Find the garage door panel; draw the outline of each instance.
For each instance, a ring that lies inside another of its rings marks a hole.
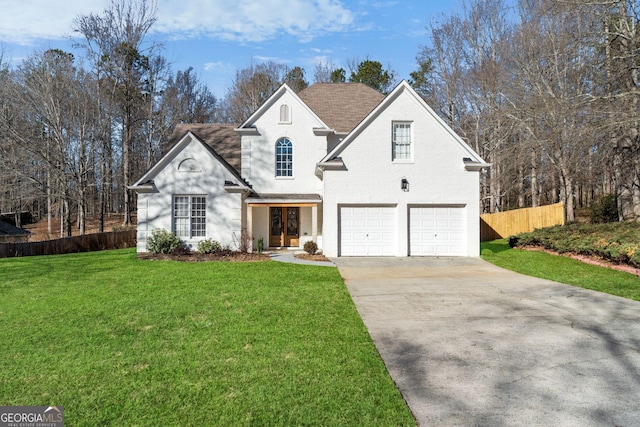
[[[364,228],[367,226],[367,222],[361,219],[352,219],[351,221],[351,225],[354,227],[360,228]]]
[[[396,251],[396,211],[395,207],[362,206],[364,207],[340,207],[340,256],[394,256]]]
[[[466,211],[464,207],[436,207],[414,207],[409,209],[409,249],[410,255],[419,256],[457,256],[466,254],[467,239],[466,228]]]
[[[352,233],[349,233],[350,239],[356,241],[362,241],[366,239],[367,233],[365,232],[356,232]]]

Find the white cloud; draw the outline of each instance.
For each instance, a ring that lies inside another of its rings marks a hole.
[[[343,31],[353,24],[355,15],[338,0],[238,0],[231,2],[227,0],[158,0],[158,20],[152,30],[164,34],[169,38],[177,39],[195,37],[205,37],[242,42],[258,42],[272,39],[285,35],[297,37],[301,41],[309,41],[321,34],[328,32]],[[111,1],[107,0],[3,0],[0,22],[0,42],[27,44],[41,39],[57,40],[71,34],[73,21],[78,16],[93,13],[100,14]]]
[[[329,57],[325,56],[313,56],[308,62],[315,68],[316,66],[331,67],[332,67],[333,64]]]
[[[165,0],[159,4],[159,21],[155,29],[164,33],[187,33],[193,36],[202,36],[242,42],[259,42],[279,37],[284,34],[298,37],[300,41],[308,41],[325,32],[342,31],[354,21],[354,14],[337,0],[238,0],[231,2],[224,0],[213,0],[206,2],[187,0],[180,2]]]
[[[393,8],[397,6],[399,2],[397,1],[385,1],[381,2],[376,2],[372,5],[376,8]]]
[[[72,34],[73,21],[77,16],[102,11],[110,0],[3,0],[2,5],[2,13],[0,13],[0,42],[6,42],[27,45],[40,40],[60,40]]]
[[[311,52],[315,53],[316,54],[329,54],[333,53],[331,49],[312,48],[310,48]]]
[[[223,69],[221,70],[226,70],[232,68],[232,65],[230,64],[219,61],[215,62],[208,62],[204,64],[204,70],[207,71],[213,71]]]
[[[291,62],[291,60],[289,59],[272,56],[255,55],[253,58],[261,62],[273,62],[279,64],[286,64]]]

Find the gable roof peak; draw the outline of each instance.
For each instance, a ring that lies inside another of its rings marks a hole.
[[[280,98],[283,94],[288,93],[292,95],[294,99],[300,100],[294,90],[286,83],[282,83],[279,88],[268,97],[247,119],[236,128],[236,131],[242,132],[243,129],[247,129],[252,128],[257,118],[261,116],[266,110],[272,107],[276,100]],[[302,103],[306,109],[309,107],[306,104]],[[312,111],[309,112],[313,113]]]
[[[235,169],[239,171],[241,166],[241,141],[240,137],[234,130],[237,125],[231,124],[190,123],[189,123],[182,123],[176,125],[163,151],[163,155],[170,151],[189,131],[193,134],[210,148],[214,149],[219,155]]]
[[[484,161],[456,132],[451,129],[443,119],[439,117],[431,107],[426,102],[411,86],[407,81],[403,80],[396,85],[396,86],[372,111],[343,139],[317,164],[323,164],[337,156],[356,138],[358,134],[372,122],[378,115],[398,98],[402,93],[406,93],[416,101],[422,108],[426,115],[434,120],[451,136],[451,140],[464,150],[471,161],[474,165],[485,167],[488,165]]]

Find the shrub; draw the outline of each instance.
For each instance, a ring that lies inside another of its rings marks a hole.
[[[199,240],[197,247],[199,252],[205,254],[209,254],[218,252],[222,250],[222,246],[220,242],[210,239],[205,239],[200,241]]]
[[[617,196],[614,194],[610,194],[602,197],[599,201],[592,204],[590,208],[590,219],[591,223],[610,223],[619,221],[619,218],[617,204]]]
[[[304,251],[308,253],[309,255],[313,255],[317,252],[318,248],[317,244],[313,241],[307,241],[304,245],[303,247]]]
[[[509,239],[509,243],[517,247],[528,246],[538,246],[553,250],[560,253],[571,252],[580,254],[600,257],[618,263],[629,264],[636,267],[640,266],[640,223],[632,222],[623,223],[619,222],[614,223],[592,224],[580,223],[564,226],[558,226],[536,230],[532,232],[520,234]]]
[[[264,239],[261,235],[257,243],[257,248],[258,254],[262,254],[264,247]]]
[[[167,254],[172,253],[184,246],[178,237],[174,233],[166,231],[165,229],[153,229],[150,237],[147,242],[147,250],[154,254]]]
[[[239,252],[245,253],[249,251],[249,248],[252,242],[251,236],[246,230],[242,230],[239,235],[235,233],[232,234],[233,240]]]

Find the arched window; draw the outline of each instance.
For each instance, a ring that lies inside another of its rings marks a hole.
[[[293,177],[293,145],[291,141],[287,138],[283,138],[278,140],[276,144],[275,156],[276,172],[276,177]]]
[[[178,170],[182,172],[200,172],[203,170],[198,162],[198,161],[192,158],[188,158],[180,162],[178,166]]]
[[[280,117],[279,122],[282,123],[291,123],[290,110],[288,104],[284,104],[280,106]]]

